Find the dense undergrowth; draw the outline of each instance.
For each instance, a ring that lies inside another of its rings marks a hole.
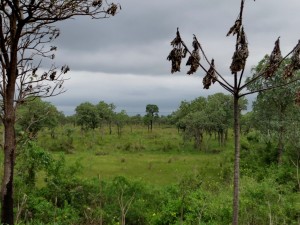
[[[231,223],[232,209],[232,183],[233,157],[232,136],[229,132],[226,146],[220,146],[213,135],[204,137],[201,150],[195,150],[191,141],[182,139],[176,128],[170,127],[154,127],[153,132],[148,132],[146,128],[138,126],[126,127],[120,137],[113,132],[110,136],[105,128],[83,132],[77,127],[66,125],[58,128],[54,131],[45,130],[39,134],[37,142],[27,141],[20,147],[16,165],[15,198],[15,212],[16,224],[121,224],[125,222],[130,225],[155,224],[159,225],[180,224],[226,225]],[[287,149],[283,163],[278,166],[275,155],[276,147],[259,139],[259,135],[253,131],[242,137],[241,150],[240,224],[261,225],[265,224],[280,225],[284,224],[295,225],[300,223],[300,214],[299,179],[296,166],[292,163],[293,149]]]

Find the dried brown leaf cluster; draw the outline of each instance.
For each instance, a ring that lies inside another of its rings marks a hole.
[[[294,49],[293,54],[291,58],[291,63],[285,68],[284,77],[285,79],[293,77],[295,71],[299,70],[300,68],[300,39]]]
[[[117,13],[118,7],[116,4],[112,3],[109,8],[108,8],[106,12],[108,13],[106,14],[109,14],[113,16]]]
[[[53,71],[50,75],[50,79],[53,81],[55,78],[57,72],[55,71]]]
[[[240,19],[238,19],[234,22],[236,23],[232,26],[227,34],[227,36],[232,35],[230,34],[234,35],[239,33],[241,28],[241,26],[242,24]]]
[[[172,62],[171,73],[178,72],[180,72],[180,68],[182,59],[183,58],[186,56],[187,50],[182,44],[182,42],[179,31],[177,29],[176,36],[172,42],[171,43],[171,44],[173,48],[169,54],[167,58],[167,60],[171,61]]]
[[[232,58],[232,62],[230,67],[232,74],[233,74],[240,71],[245,68],[246,61],[249,55],[248,44],[246,38],[246,36],[244,30],[242,26],[239,26],[239,31],[235,31],[236,34],[237,32],[238,38],[237,45],[237,49],[234,53],[233,57]]]
[[[281,62],[282,58],[280,47],[280,39],[278,38],[275,43],[275,45],[271,54],[269,58],[269,60],[266,71],[264,74],[265,78],[268,78],[273,76],[279,65],[277,65]]]
[[[92,2],[92,6],[97,7],[101,7],[102,3],[102,0],[96,0]]]
[[[205,89],[210,89],[208,88],[212,85],[211,84],[216,82],[217,78],[215,71],[214,59],[211,60],[213,61],[211,61],[209,70],[208,70],[206,75],[203,79],[204,90]]]
[[[193,44],[192,44],[194,49],[193,49],[192,53],[189,57],[186,64],[188,66],[190,66],[190,70],[186,73],[189,75],[195,73],[200,65],[200,61],[199,46],[197,41],[194,36]]]
[[[70,70],[69,66],[65,65],[63,67],[62,65],[61,72],[61,73],[66,74],[69,70],[70,72]]]

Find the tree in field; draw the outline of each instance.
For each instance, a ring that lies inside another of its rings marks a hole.
[[[276,157],[279,165],[282,161],[283,152],[287,141],[288,131],[289,125],[298,120],[299,116],[299,107],[296,106],[295,101],[295,97],[297,92],[299,88],[300,80],[285,87],[274,89],[267,92],[263,92],[259,93],[256,100],[253,104],[253,113],[252,117],[254,121],[254,126],[265,135],[270,137],[274,135],[277,142],[277,150]],[[263,79],[261,78],[250,84],[248,88],[249,90],[253,90],[267,86],[281,85],[285,83],[285,80],[283,75],[285,67],[289,64],[289,60],[284,60],[282,64],[274,74],[273,76],[268,79]],[[268,56],[266,56],[258,65],[253,71],[254,73],[254,77],[256,76],[256,72],[268,62]],[[296,73],[295,77],[300,77],[300,73]]]
[[[128,122],[129,118],[125,110],[120,111],[122,112],[116,113],[115,118],[115,122],[117,126],[117,131],[119,138],[122,134],[122,130],[125,124]]]
[[[97,110],[98,110],[100,122],[100,127],[104,121],[105,122],[108,124],[109,128],[109,133],[112,134],[112,126],[113,120],[115,113],[114,111],[116,107],[115,105],[111,103],[112,104],[105,103],[104,101],[100,101],[96,106]]]
[[[22,131],[29,135],[29,138],[35,138],[40,130],[44,128],[48,128],[51,130],[58,125],[59,121],[60,114],[54,105],[50,104],[52,103],[42,101],[40,98],[36,98],[26,102],[17,110],[17,126],[19,126]]]
[[[179,71],[182,59],[188,55],[189,57],[186,64],[191,67],[187,73],[188,75],[192,74],[196,72],[199,67],[204,70],[206,74],[203,79],[204,89],[208,89],[212,84],[217,83],[220,85],[233,96],[234,136],[235,147],[234,162],[234,177],[233,206],[233,214],[232,225],[238,225],[239,205],[239,183],[240,171],[239,167],[240,163],[240,111],[239,102],[242,97],[254,93],[266,91],[272,89],[276,89],[280,87],[285,87],[299,80],[299,77],[294,76],[295,72],[300,68],[300,60],[299,56],[300,52],[300,40],[297,44],[294,49],[289,52],[286,56],[282,57],[280,49],[279,39],[275,42],[275,46],[268,59],[266,64],[258,71],[255,76],[245,82],[243,81],[246,62],[249,55],[248,42],[243,24],[243,13],[245,0],[241,0],[239,15],[234,24],[229,30],[227,36],[231,35],[236,36],[235,49],[232,58],[232,62],[229,67],[233,78],[233,83],[229,83],[225,78],[225,76],[219,73],[216,69],[214,59],[209,60],[206,55],[200,43],[195,35],[194,36],[192,44],[192,51],[190,50],[182,39],[178,29],[175,38],[170,44],[174,47],[167,58],[172,64],[171,72],[173,73]],[[284,67],[283,77],[285,78],[283,84],[273,84],[270,86],[264,85],[254,90],[247,91],[247,87],[252,83],[259,79],[270,79],[277,71],[284,60],[291,55],[290,63]],[[202,62],[200,62],[200,53],[209,66],[208,69],[204,67]]]
[[[94,129],[98,127],[99,123],[99,115],[96,106],[91,103],[87,102],[83,103],[80,104],[80,105],[76,107],[75,112],[76,110],[76,118],[77,124],[81,126],[83,130],[85,130]]]
[[[13,224],[13,177],[15,160],[16,138],[15,134],[16,108],[30,96],[38,96],[47,97],[56,95],[65,92],[62,87],[64,80],[63,75],[69,71],[69,67],[65,65],[58,69],[54,64],[47,69],[42,68],[42,58],[45,61],[55,58],[54,52],[57,48],[50,43],[59,36],[60,32],[55,26],[56,22],[62,21],[79,16],[89,16],[96,19],[114,16],[118,10],[119,6],[113,3],[108,5],[107,1],[97,0],[88,0],[84,1],[72,0],[67,1],[57,0],[47,0],[43,1],[27,0],[15,0],[11,1],[5,0],[1,0],[0,5],[0,48],[1,80],[0,91],[2,98],[2,109],[1,118],[4,125],[4,174],[2,179],[1,198],[1,222],[5,224]]]
[[[192,137],[195,142],[195,148],[200,150],[203,139],[204,133],[208,134],[210,139],[213,133],[217,137],[220,145],[224,145],[226,140],[228,128],[232,125],[233,118],[231,114],[233,106],[232,96],[221,93],[217,93],[206,98],[202,97],[197,98],[191,102],[183,101],[179,108],[174,115],[177,127],[182,129],[184,137],[188,138]],[[246,105],[246,101],[240,101],[240,108],[245,109]]]
[[[195,149],[201,150],[201,146],[203,138],[203,135],[208,125],[208,115],[205,114],[204,110],[207,104],[207,100],[203,97],[199,97],[192,101],[191,102],[183,101],[181,103],[178,110],[174,113],[174,119],[176,123],[177,128],[182,131],[184,141],[188,139],[194,139],[194,145]]]
[[[159,109],[157,105],[152,104],[148,104],[146,107],[146,116],[148,123],[149,121],[148,129],[150,125],[150,129],[152,132],[153,123],[154,119],[158,117]]]
[[[215,94],[207,97],[207,105],[205,109],[206,113],[208,116],[208,121],[213,124],[212,125],[210,132],[209,130],[207,131],[211,133],[213,132],[217,134],[219,145],[221,146],[225,145],[225,143],[227,139],[228,132],[228,128],[232,125],[232,111],[233,105],[232,98],[230,95],[226,95],[222,93],[217,93]]]

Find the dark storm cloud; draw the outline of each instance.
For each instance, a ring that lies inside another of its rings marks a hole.
[[[224,1],[216,0],[154,0],[150,1],[132,0],[120,0],[123,9],[115,17],[101,20],[93,20],[86,18],[80,18],[60,23],[61,35],[56,42],[59,48],[55,60],[57,64],[68,64],[71,68],[71,80],[66,82],[68,92],[51,100],[61,109],[69,114],[73,113],[76,106],[85,101],[96,103],[101,100],[116,104],[119,110],[125,108],[128,112],[137,113],[143,112],[146,104],[151,103],[159,105],[162,111],[170,111],[177,108],[181,100],[190,100],[201,95],[208,95],[222,90],[218,85],[209,91],[203,90],[202,79],[204,72],[200,71],[193,77],[183,76],[188,69],[183,66],[180,75],[170,76],[170,64],[166,58],[171,49],[170,42],[175,36],[176,28],[179,27],[182,37],[189,47],[194,33],[198,37],[209,59],[214,58],[217,70],[229,79],[231,78],[229,68],[233,51],[235,47],[235,37],[226,37],[226,34],[238,16],[240,0],[228,0]],[[265,54],[269,54],[272,50],[276,39],[280,36],[282,53],[288,53],[296,44],[300,36],[300,29],[298,29],[300,21],[300,0],[277,1],[271,0],[245,0],[244,22],[250,53],[246,71],[246,75],[250,75],[250,70]]]

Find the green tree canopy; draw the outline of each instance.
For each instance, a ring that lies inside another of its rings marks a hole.
[[[115,114],[114,109],[115,111],[116,106],[112,103],[109,104],[104,102],[105,101],[100,101],[96,106],[98,113],[100,126],[104,122],[106,122],[108,124],[109,128],[109,132],[111,135],[112,131],[112,123],[114,119]]]
[[[150,129],[152,132],[153,124],[154,119],[158,117],[159,109],[157,105],[152,104],[148,104],[146,107],[146,121],[149,121],[148,129],[150,125]]]
[[[17,118],[17,126],[23,131],[28,133],[29,137],[35,137],[42,128],[47,128],[52,129],[57,126],[60,118],[62,117],[62,113],[57,110],[55,106],[48,102],[43,101],[38,97],[24,103],[18,110],[17,113],[18,120]]]
[[[84,102],[86,103],[81,103],[80,105],[76,107],[75,112],[76,110],[76,116],[77,124],[81,126],[84,130],[93,129],[97,128],[99,124],[99,114],[96,106],[88,102]]]
[[[254,126],[257,129],[263,134],[267,141],[276,140],[277,144],[277,149],[276,156],[278,163],[280,163],[282,159],[282,155],[285,147],[287,138],[289,125],[299,120],[300,112],[299,107],[295,103],[295,98],[296,94],[299,89],[300,80],[297,81],[287,86],[279,87],[287,82],[284,76],[284,70],[290,62],[290,59],[285,59],[278,70],[273,75],[267,79],[258,79],[249,85],[248,89],[251,90],[261,89],[270,86],[279,86],[278,88],[270,90],[267,92],[259,92],[256,99],[253,103],[253,113],[252,118]],[[257,72],[266,66],[269,57],[265,56],[253,70],[253,76],[252,78],[256,76]],[[300,77],[300,73],[294,75]]]

